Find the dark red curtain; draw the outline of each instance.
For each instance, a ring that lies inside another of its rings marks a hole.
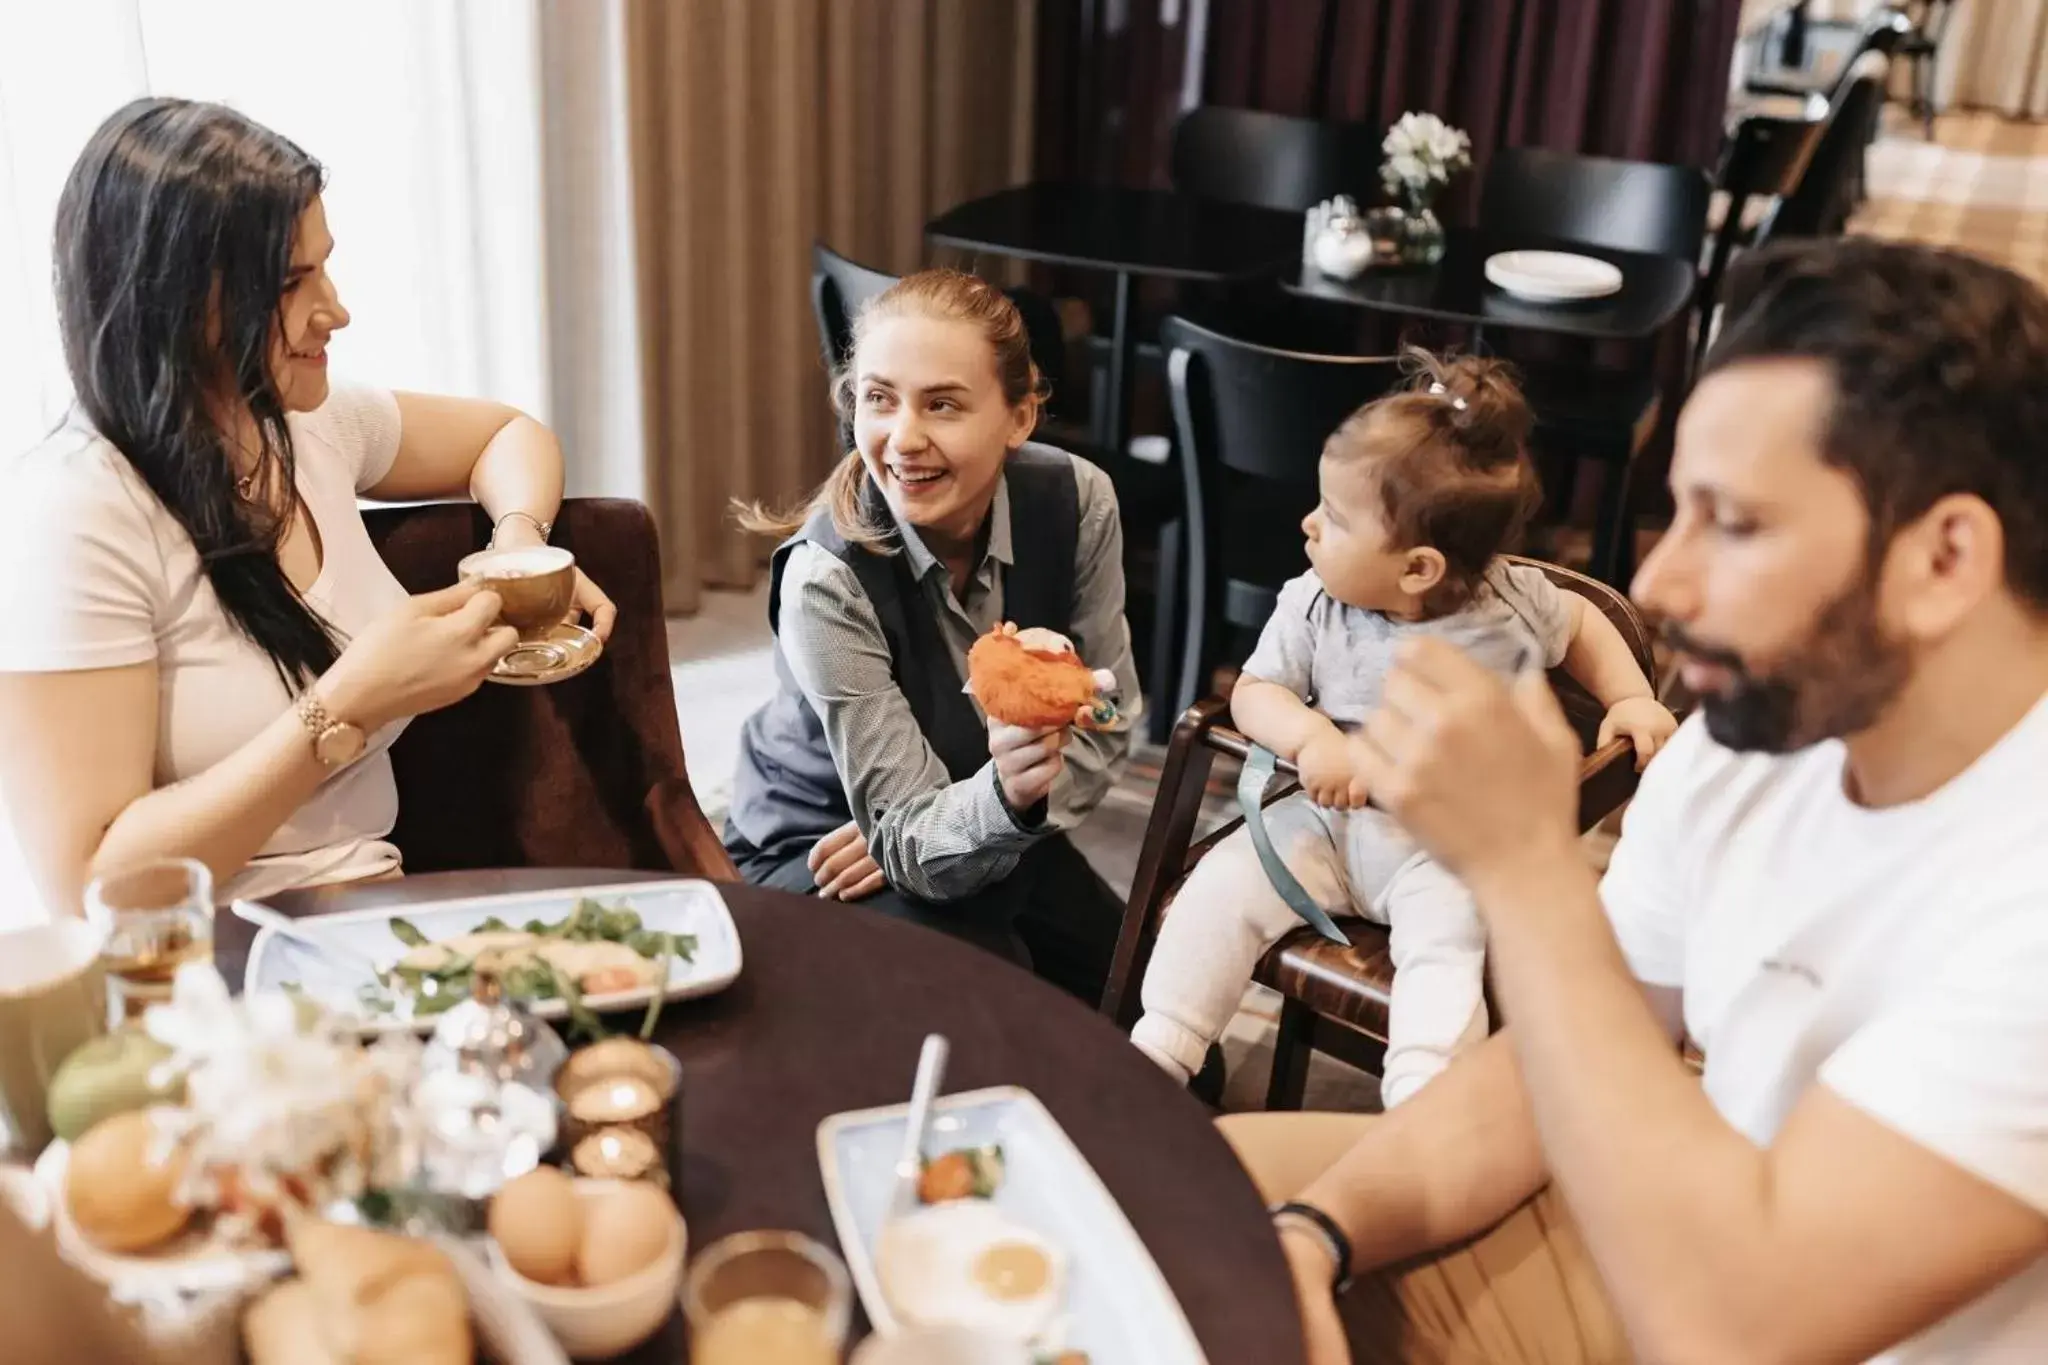
[[[1409,109],[1434,112],[1471,134],[1478,171],[1497,146],[1533,145],[1629,158],[1710,165],[1718,149],[1741,0],[1210,0],[1200,94],[1209,103],[1387,125]],[[1037,173],[1042,177],[1164,184],[1171,125],[1179,111],[1194,0],[1054,0],[1040,8]],[[1469,207],[1475,174],[1445,204],[1454,216]]]

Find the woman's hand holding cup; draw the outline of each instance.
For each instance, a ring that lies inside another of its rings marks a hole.
[[[1024,813],[1048,795],[1055,780],[1064,767],[1063,748],[1069,735],[1066,727],[1031,729],[994,722],[989,727],[989,750],[1004,798],[1013,812]]]
[[[516,630],[498,623],[502,604],[498,595],[475,581],[465,581],[441,590],[411,597],[377,619],[350,642],[319,684],[320,697],[333,715],[368,730],[455,704],[477,690],[488,673],[519,642]]]

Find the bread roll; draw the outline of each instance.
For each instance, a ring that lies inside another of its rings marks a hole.
[[[334,1360],[345,1365],[471,1365],[474,1353],[467,1298],[458,1273],[444,1253],[427,1242],[390,1233],[294,1217],[288,1229],[288,1241],[296,1265],[314,1300],[317,1333]]]
[[[318,1299],[310,1286],[300,1279],[285,1280],[267,1291],[244,1312],[242,1323],[243,1344],[249,1365],[346,1365],[343,1361],[329,1350],[320,1330]]]

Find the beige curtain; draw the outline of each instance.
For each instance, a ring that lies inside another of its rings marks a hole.
[[[2048,0],[1954,0],[1943,39],[1935,80],[1936,105],[1943,109],[1983,109],[2023,118],[2048,118]],[[1885,0],[1814,0],[1808,12],[1817,20],[1859,20]],[[1784,7],[1786,0],[1743,0],[1742,23],[1745,31]],[[1893,73],[1892,93],[1902,98],[1909,90],[1903,70]]]
[[[810,251],[814,238],[865,264],[900,274],[923,262],[922,224],[939,209],[1029,177],[1036,0],[627,0],[626,46],[648,496],[662,530],[667,605],[675,613],[695,610],[702,587],[751,584],[766,548],[737,531],[728,512],[732,499],[793,500],[824,476],[838,455],[809,295]]]
[[[2048,0],[1958,0],[1942,48],[1936,84],[1938,101],[1943,108],[1979,108],[2025,118],[2048,118]]]

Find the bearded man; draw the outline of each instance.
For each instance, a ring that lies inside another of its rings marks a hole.
[[[1573,837],[1577,745],[1538,675],[1509,688],[1443,644],[1417,643],[1366,730],[1358,763],[1374,798],[1469,885],[1483,914],[1503,1028],[1390,1116],[1251,1115],[1222,1122],[1271,1199],[1316,1363],[1359,1359],[1490,1364],[2048,1361],[2048,702],[2048,296],[1989,263],[1935,250],[1853,241],[1757,255],[1733,288],[1728,322],[1680,418],[1671,480],[1677,516],[1632,589],[1663,626],[1699,709],[1647,771],[1604,880],[1596,881]],[[1680,1059],[1686,1037],[1704,1053],[1703,1078]]]

